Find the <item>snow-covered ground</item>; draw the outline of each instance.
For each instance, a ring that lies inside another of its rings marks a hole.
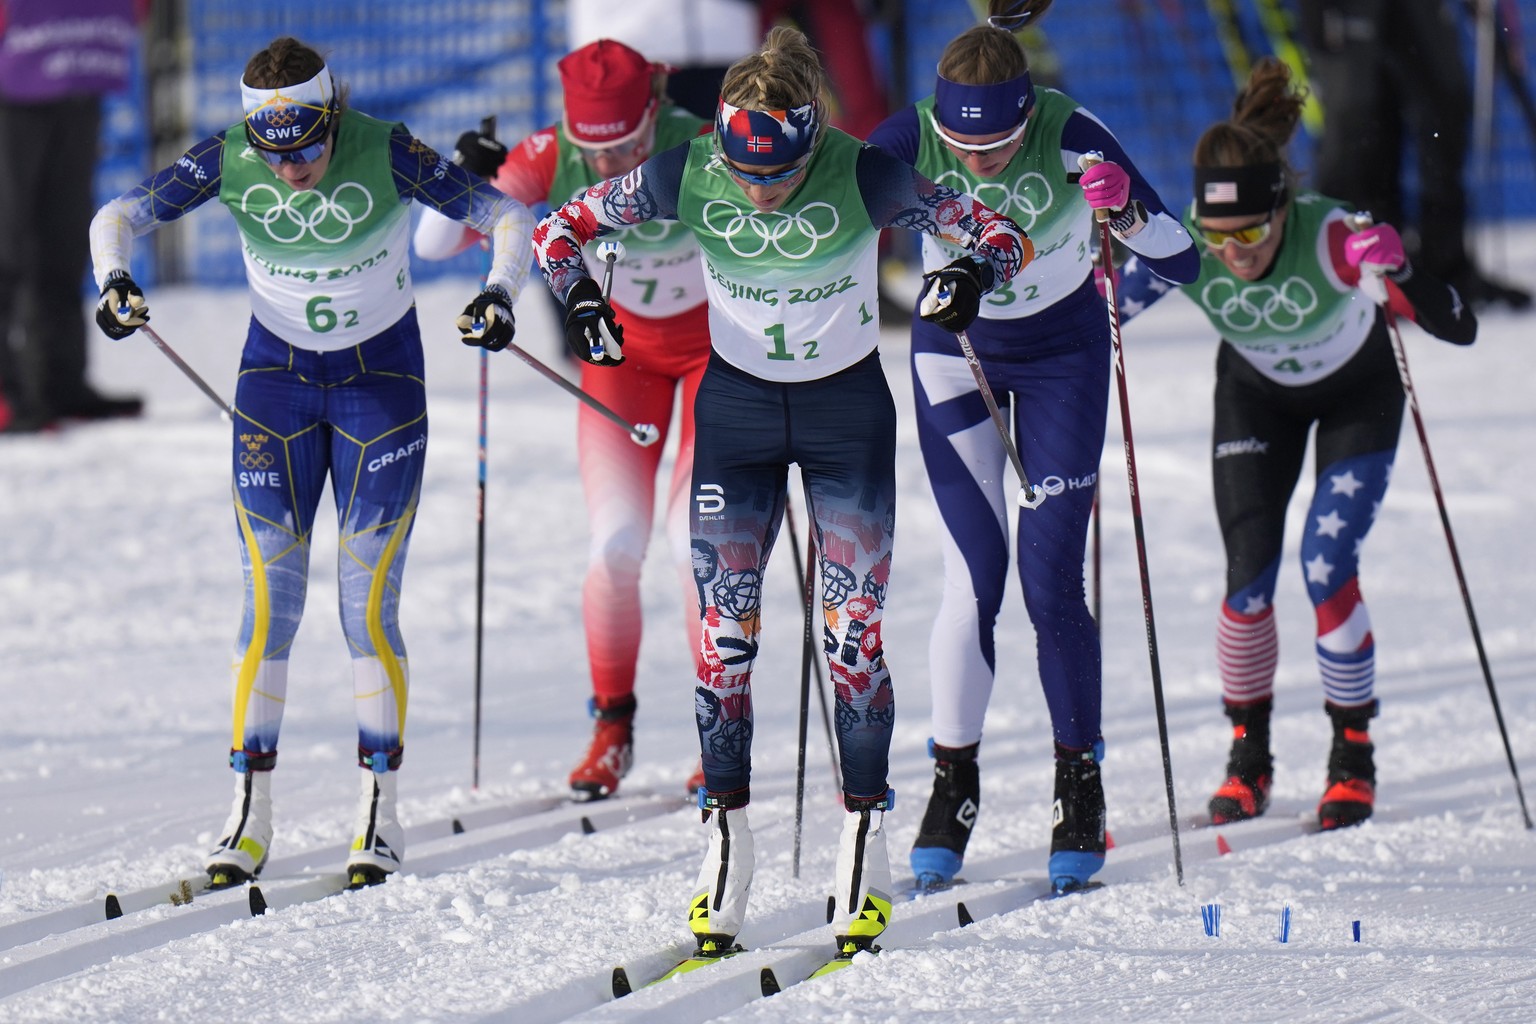
[[[285,908],[315,873],[340,868],[356,782],[349,669],[335,612],[334,525],[318,531],[308,617],[293,652],[267,916],[250,919],[238,892],[93,923],[105,892],[133,893],[195,872],[228,807],[228,668],[241,582],[227,477],[227,431],[210,404],[144,339],[96,344],[93,376],[103,388],[147,393],[146,418],[0,442],[0,1019],[16,1021],[267,1021],[640,1019],[658,1021],[1529,1021],[1536,1018],[1536,836],[1525,828],[1412,423],[1405,424],[1395,481],[1366,548],[1362,576],[1377,639],[1379,804],[1371,823],[1336,834],[1306,835],[1301,825],[1320,795],[1329,735],[1312,656],[1312,618],[1293,556],[1281,576],[1274,808],[1260,823],[1181,832],[1182,881],[1176,876],[1118,414],[1103,459],[1102,562],[1110,854],[1101,891],[1039,903],[1050,823],[1050,740],[1027,621],[1014,588],[999,639],[1000,676],[983,749],[984,807],[966,866],[970,889],[898,906],[884,953],[830,979],[756,998],[758,968],[777,963],[786,975],[831,943],[823,918],[840,812],[814,707],[800,878],[792,877],[800,617],[789,551],[781,547],[768,578],[765,649],[758,666],[753,820],[759,863],[742,957],[613,1003],[608,995],[611,966],[648,967],[683,948],[685,905],[706,834],[695,809],[643,800],[626,826],[589,808],[597,832],[583,835],[569,806],[517,821],[500,804],[557,795],[589,732],[579,599],[586,540],[573,452],[574,401],[506,353],[492,359],[482,787],[471,791],[478,355],[459,343],[450,321],[476,288],[470,281],[422,289],[431,391],[432,453],[402,601],[413,678],[401,810],[414,835],[405,874],[376,889]],[[1406,329],[1415,381],[1517,762],[1536,788],[1536,454],[1536,317],[1493,313],[1470,350]],[[1187,822],[1220,780],[1228,737],[1215,670],[1212,632],[1224,581],[1206,458],[1215,338],[1187,302],[1172,297],[1127,328],[1127,364],[1178,813]],[[928,792],[926,638],[939,590],[934,518],[908,413],[901,418],[902,501],[885,639],[899,698],[892,778],[900,799],[885,823],[899,877]],[[693,765],[692,680],[659,534],[647,567],[637,763],[624,792],[674,796]],[[149,295],[160,334],[227,396],[231,391],[247,307],[244,293],[165,288]],[[520,343],[551,361],[560,344],[548,303],[533,293],[520,306]],[[1508,236],[1508,276],[1536,285],[1536,229]],[[904,336],[887,331],[885,362],[901,406],[911,410]],[[1219,935],[1206,935],[1201,908],[1220,905]],[[957,897],[980,919],[958,930]],[[1300,530],[1301,499],[1292,502],[1292,546]]]

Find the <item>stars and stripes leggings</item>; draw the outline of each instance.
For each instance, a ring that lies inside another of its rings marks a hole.
[[[1300,560],[1317,621],[1316,653],[1326,701],[1345,707],[1367,705],[1374,699],[1374,641],[1358,578],[1359,553],[1385,493],[1394,461],[1405,401],[1387,336],[1379,322],[1359,352],[1333,375],[1303,387],[1285,387],[1263,376],[1225,342],[1217,357],[1212,467],[1216,510],[1226,550],[1228,583],[1218,622],[1217,651],[1224,701],[1238,705],[1271,698],[1278,657],[1278,641],[1272,604],[1283,546],[1286,511],[1302,469],[1309,433],[1316,427],[1315,482],[1300,547]]]

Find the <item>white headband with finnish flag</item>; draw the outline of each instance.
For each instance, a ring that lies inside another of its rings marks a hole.
[[[328,68],[323,64],[318,73],[307,81],[271,89],[252,87],[241,80],[241,93],[248,138],[254,144],[266,149],[287,150],[309,145],[323,138],[335,109],[335,86]]]

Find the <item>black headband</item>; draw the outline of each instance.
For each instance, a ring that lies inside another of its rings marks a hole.
[[[1268,213],[1276,209],[1285,201],[1287,193],[1285,168],[1279,161],[1261,164],[1235,167],[1194,167],[1196,215],[1203,217],[1241,216]]]

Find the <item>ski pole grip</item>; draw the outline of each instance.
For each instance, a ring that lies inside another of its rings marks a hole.
[[[1096,151],[1091,151],[1079,155],[1078,162],[1081,171],[1085,172],[1103,161],[1103,154]],[[1095,209],[1095,221],[1104,222],[1110,220],[1110,211],[1106,209]]]

